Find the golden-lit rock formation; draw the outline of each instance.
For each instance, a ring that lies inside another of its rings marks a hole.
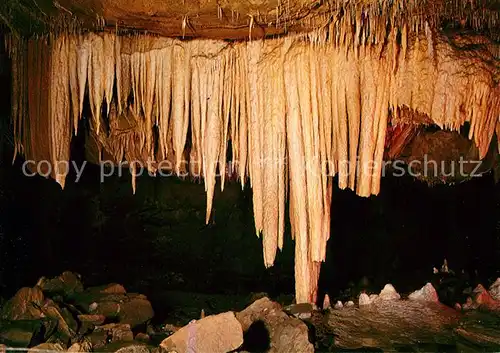
[[[223,189],[226,167],[237,173],[243,187],[247,183],[252,187],[256,234],[262,236],[264,264],[272,267],[277,252],[283,245],[286,200],[290,205],[290,221],[295,245],[296,301],[315,302],[320,263],[325,260],[326,244],[330,236],[330,202],[333,176],[337,175],[340,189],[349,188],[364,197],[379,194],[382,162],[389,118],[409,120],[413,114],[444,129],[457,130],[467,122],[471,125],[469,138],[475,142],[481,158],[486,155],[500,116],[500,89],[497,83],[499,70],[492,43],[479,36],[474,47],[460,46],[436,30],[435,23],[418,17],[404,21],[399,11],[417,12],[420,6],[391,6],[382,1],[348,5],[340,18],[340,4],[313,18],[324,20],[324,26],[304,33],[275,38],[232,41],[209,39],[184,40],[146,34],[125,35],[115,32],[62,32],[24,40],[11,35],[7,42],[13,65],[13,90],[12,113],[17,151],[36,161],[46,160],[59,166],[69,159],[70,142],[82,117],[89,119],[91,139],[98,152],[96,159],[110,158],[114,163],[129,162],[133,171],[140,162],[153,173],[165,167],[180,175],[186,172],[203,177],[207,196],[207,223],[209,219],[218,174]],[[71,12],[74,6],[100,10],[105,19],[115,18],[136,28],[143,20],[156,29],[155,16],[173,16],[192,5],[200,13],[216,8],[215,3],[181,3],[103,0],[62,2],[60,6]],[[255,24],[273,18],[276,27],[286,3],[252,5],[228,2],[219,4],[220,21],[230,12],[250,14],[250,25],[244,25],[247,36],[252,38]],[[52,177],[64,188],[66,172],[63,167],[52,170]],[[186,11],[181,34],[186,32],[196,17]],[[303,10],[312,4],[292,2],[285,13],[290,15],[296,5]],[[90,114],[82,114],[85,98],[89,99]],[[232,164],[226,165],[228,148],[232,151]],[[147,5],[156,11],[145,12]],[[319,24],[311,19],[311,26]]]

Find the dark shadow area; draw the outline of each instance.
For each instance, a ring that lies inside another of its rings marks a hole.
[[[352,192],[334,189],[332,200],[331,237],[328,244],[327,261],[323,265],[320,282],[320,292],[338,294],[348,288],[353,295],[364,289],[377,293],[387,283],[392,283],[398,291],[405,293],[418,289],[428,281],[443,280],[433,275],[433,267],[440,268],[445,258],[463,287],[474,286],[479,283],[490,284],[500,273],[500,189],[491,172],[457,185],[442,185],[431,187],[408,176],[397,177],[389,175],[382,179],[381,192],[377,197],[360,198]],[[446,298],[445,293],[439,293],[442,299]]]
[[[269,333],[263,321],[259,320],[254,322],[244,334],[244,342],[242,348],[243,351],[259,353],[265,352],[270,349],[270,338]]]

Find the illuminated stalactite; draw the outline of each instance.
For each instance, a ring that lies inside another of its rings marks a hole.
[[[143,35],[123,36],[108,33],[72,34],[25,41],[10,38],[7,43],[13,62],[13,99],[12,110],[17,150],[33,160],[68,161],[71,135],[76,134],[87,86],[91,111],[90,129],[101,155],[105,152],[117,163],[125,159],[130,163],[139,161],[154,172],[163,160],[168,160],[177,174],[189,171],[203,177],[207,194],[207,223],[210,217],[218,168],[225,174],[227,148],[231,148],[234,163],[230,166],[244,185],[247,179],[252,187],[256,234],[262,236],[265,267],[273,266],[277,251],[283,247],[285,199],[289,200],[292,235],[295,245],[296,302],[315,302],[320,263],[325,260],[326,244],[330,236],[330,200],[333,176],[339,175],[339,188],[349,187],[361,196],[378,195],[389,111],[397,118],[403,108],[417,112],[442,128],[456,130],[467,121],[471,124],[470,137],[478,146],[481,158],[486,154],[500,115],[500,89],[493,79],[498,73],[487,47],[481,51],[482,61],[471,51],[454,49],[448,42],[425,26],[418,37],[409,34],[405,25],[400,32],[393,29],[384,42],[376,30],[370,36],[357,20],[354,35],[330,29],[285,38],[233,43],[203,40],[184,41]],[[66,172],[59,169],[52,175],[63,188]],[[190,152],[185,149],[188,137],[191,142]],[[188,167],[181,165],[185,158],[192,164]]]

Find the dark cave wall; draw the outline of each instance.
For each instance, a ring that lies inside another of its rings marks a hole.
[[[462,279],[469,278],[471,282],[460,284],[474,286],[478,283],[489,284],[500,275],[500,186],[494,182],[493,173],[489,173],[470,181],[455,185],[442,185],[431,187],[410,177],[387,177],[382,179],[381,193],[376,197],[360,198],[350,191],[334,190],[332,208],[332,238],[329,242],[327,260],[322,269],[320,284],[324,291],[336,292],[358,282],[365,275],[373,288],[379,290],[386,283],[393,283],[398,291],[407,292],[417,289],[433,278],[433,267],[440,268],[446,258],[450,266]]]
[[[132,195],[130,175],[109,178],[99,184],[99,168],[88,165],[79,183],[68,183],[63,192],[53,181],[37,177],[28,178],[20,175],[20,166],[2,169],[5,185],[9,186],[8,214],[10,239],[16,239],[10,243],[11,269],[16,268],[18,273],[7,272],[4,284],[14,288],[35,281],[40,275],[55,275],[66,269],[81,273],[87,284],[118,282],[144,292],[155,289],[180,289],[188,291],[237,293],[266,290],[270,292],[293,291],[293,249],[289,239],[283,252],[279,254],[276,266],[267,272],[263,265],[261,242],[255,235],[251,205],[251,194],[235,183],[227,185],[223,193],[216,192],[212,220],[205,225],[206,198],[203,184],[180,180],[176,178],[161,178],[139,177],[136,195]],[[279,277],[271,278],[275,271],[280,273]]]
[[[287,232],[284,252],[279,254],[275,266],[267,271],[263,266],[261,241],[255,236],[250,189],[242,191],[237,183],[228,184],[223,192],[217,189],[212,220],[205,225],[206,198],[203,184],[171,178],[139,177],[136,195],[132,195],[130,176],[111,177],[99,184],[99,169],[88,164],[79,183],[69,182],[63,192],[55,182],[38,177],[23,177],[19,162],[14,167],[4,163],[0,169],[2,204],[1,226],[4,232],[1,241],[3,277],[0,283],[8,293],[23,285],[31,285],[42,275],[55,275],[67,269],[81,273],[87,285],[115,282],[124,283],[128,288],[146,293],[166,289],[219,293],[244,293],[266,291],[273,295],[293,292],[293,244]],[[332,208],[332,231],[326,262],[323,266],[320,284],[321,290],[335,293],[364,276],[369,278],[376,290],[390,281],[402,292],[410,291],[430,280],[433,266],[439,267],[446,257],[452,269],[458,272],[464,269],[486,284],[500,273],[500,189],[489,174],[475,180],[455,186],[439,186],[431,188],[410,178],[387,178],[383,180],[382,191],[378,197],[360,198],[350,191],[334,190]]]

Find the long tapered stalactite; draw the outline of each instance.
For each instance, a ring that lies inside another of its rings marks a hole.
[[[256,234],[262,238],[265,267],[273,266],[278,250],[284,246],[285,206],[289,200],[289,216],[295,250],[296,302],[315,302],[320,265],[325,259],[327,242],[330,238],[330,203],[334,176],[338,176],[338,187],[353,189],[360,197],[379,194],[386,129],[390,115],[395,116],[404,108],[426,116],[441,128],[457,130],[466,122],[471,123],[470,136],[480,149],[481,158],[485,156],[500,116],[500,89],[495,81],[498,76],[497,62],[486,46],[466,50],[450,45],[449,40],[422,24],[419,32],[403,24],[399,29],[381,30],[373,22],[371,32],[354,19],[346,17],[342,26],[284,38],[231,43],[211,40],[184,41],[145,35],[119,36],[113,33],[63,34],[27,40],[8,37],[7,44],[12,60],[12,114],[16,151],[35,161],[48,160],[54,167],[49,174],[64,188],[66,173],[61,162],[68,162],[71,136],[81,132],[77,130],[79,120],[85,118],[90,121],[88,133],[99,152],[99,159],[111,159],[113,163],[128,162],[135,172],[139,162],[153,172],[166,168],[180,175],[188,172],[204,179],[207,196],[207,223],[210,218],[215,187],[218,179],[223,190],[226,172],[235,173],[243,186],[248,182],[252,186]],[[87,95],[90,114],[82,116]],[[228,150],[232,156],[231,164],[227,160]],[[133,190],[138,187],[133,177]]]

